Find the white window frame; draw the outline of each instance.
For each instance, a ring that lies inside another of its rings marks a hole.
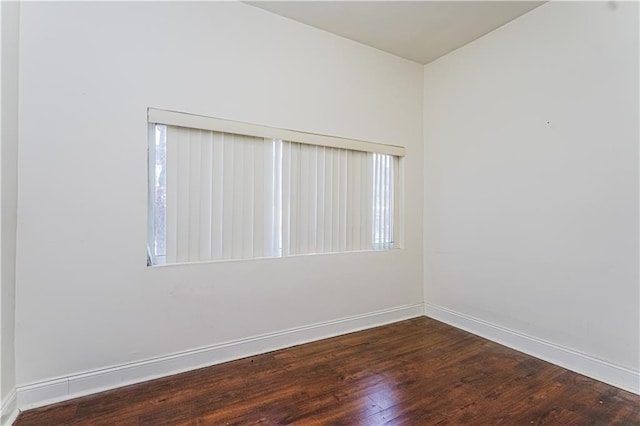
[[[269,139],[283,140],[303,144],[390,155],[398,158],[397,166],[394,171],[395,192],[393,210],[393,232],[394,240],[392,248],[402,248],[404,244],[404,222],[403,218],[404,202],[404,158],[406,154],[406,148],[401,146],[371,142],[271,127],[217,118],[181,112],[152,108],[148,108],[147,112],[148,126],[150,135],[155,125],[159,124],[243,135]],[[152,175],[148,172],[149,180],[149,216],[148,220],[149,234],[148,243],[152,240],[152,228],[151,224],[153,212],[152,201]],[[153,156],[152,145],[150,142],[149,163],[150,168]],[[161,266],[165,264],[152,264],[149,252],[147,266]],[[235,258],[223,260],[244,260]],[[205,260],[214,262],[221,260]],[[181,264],[194,262],[178,262]],[[373,249],[364,251],[378,251]],[[350,251],[339,251],[345,253]],[[172,265],[177,263],[168,263]]]

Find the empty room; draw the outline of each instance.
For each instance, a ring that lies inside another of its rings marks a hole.
[[[300,1],[1,2],[0,293],[0,425],[334,424],[345,425],[640,424],[639,77],[639,3],[635,1]]]

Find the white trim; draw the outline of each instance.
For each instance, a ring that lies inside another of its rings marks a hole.
[[[154,123],[236,134],[272,139],[278,139],[292,142],[369,152],[399,156],[405,156],[405,148],[401,146],[390,145],[337,137],[270,127],[186,113],[148,108],[148,123]]]
[[[0,409],[0,426],[8,426],[13,424],[19,414],[17,403],[17,394],[15,389],[13,389],[2,402]]]
[[[234,360],[292,346],[374,327],[423,315],[425,305],[421,304],[406,305],[339,319],[228,342],[156,358],[44,381],[17,387],[18,406],[22,411],[99,392]]]
[[[636,371],[604,361],[568,348],[521,333],[442,307],[428,303],[425,303],[425,315],[432,318],[477,335],[543,360],[633,393],[640,395],[640,371]]]

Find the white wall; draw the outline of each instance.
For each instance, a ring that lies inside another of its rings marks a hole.
[[[638,2],[551,2],[425,67],[424,123],[425,137],[425,296],[428,311],[458,314],[495,325],[534,339],[635,372],[636,390],[640,355],[638,251]]]
[[[422,302],[422,189],[422,66],[238,3],[26,3],[22,6],[20,52],[20,118],[17,328],[17,381],[20,386],[252,336]],[[388,252],[343,254],[146,268],[145,263],[147,110],[149,106],[293,129],[406,146],[406,249]]]
[[[15,412],[15,300],[17,196],[18,104],[18,57],[20,4],[16,2],[0,2],[1,28],[1,112],[0,179],[1,183],[0,192],[0,254],[0,398],[1,404],[0,423],[5,424]]]
[[[638,372],[639,353],[638,232],[638,5],[631,3],[549,3],[424,68],[417,65],[242,4],[232,3],[24,3],[20,10],[20,126],[16,338],[18,387],[64,378],[233,340],[419,303],[490,323]],[[146,215],[146,107],[151,106],[262,124],[406,146],[406,249],[389,252],[330,255],[150,268],[145,267]],[[2,313],[12,286],[5,286],[5,187],[13,163],[6,161],[5,128],[3,107]],[[5,397],[6,339],[14,328],[2,318],[2,393]]]

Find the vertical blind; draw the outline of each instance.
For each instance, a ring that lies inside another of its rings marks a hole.
[[[393,248],[398,206],[397,193],[399,157],[394,155],[216,131],[204,129],[153,123],[150,157],[150,231],[149,246],[151,264],[282,256],[297,254],[320,253]]]
[[[272,256],[276,245],[276,222],[274,218],[274,165],[273,146],[259,138],[171,126],[167,126],[166,238],[166,263],[208,260]]]

